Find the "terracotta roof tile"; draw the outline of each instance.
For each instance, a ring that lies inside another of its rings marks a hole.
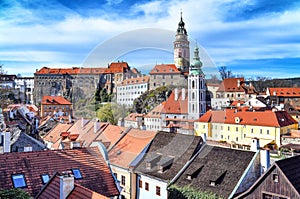
[[[178,89],[178,98],[179,99],[175,100],[175,90],[173,90],[171,94],[165,103],[163,108],[162,113],[173,114],[188,114],[188,92],[186,88],[185,91],[185,96],[183,100],[182,97],[182,90],[180,89]]]
[[[289,88],[268,88],[270,96],[274,96],[275,93],[275,96],[284,97],[300,97],[300,88],[292,87],[291,87]]]
[[[0,189],[10,189],[14,187],[11,179],[11,175],[20,173],[24,174],[27,186],[22,189],[34,197],[41,189],[43,185],[40,175],[43,174],[49,174],[50,178],[54,173],[59,172],[69,171],[73,168],[79,168],[83,177],[84,178],[75,180],[75,182],[89,189],[97,192],[105,196],[110,197],[119,195],[115,182],[110,170],[97,147],[90,148],[85,148],[69,150],[53,150],[29,152],[17,153],[8,153],[0,155],[0,163],[1,161],[0,174],[1,179],[0,184]]]
[[[68,100],[61,96],[44,96],[43,95],[41,104],[44,105],[51,105],[55,104],[64,105],[72,105],[72,103],[68,101]]]
[[[162,103],[158,105],[148,113],[145,117],[146,118],[161,118],[161,112],[163,112],[163,110],[165,102],[162,102]]]
[[[156,74],[181,74],[181,73],[178,69],[175,64],[160,64],[162,65],[157,65],[151,70],[149,74],[151,75]]]
[[[129,168],[130,165],[145,148],[152,140],[155,136],[156,133],[152,131],[146,131],[132,128],[109,152],[109,159],[112,165],[116,165],[125,168]]]
[[[298,123],[285,111],[275,111],[275,112],[270,110],[260,111],[250,111],[243,109],[224,109],[226,110],[218,111],[220,110],[210,111],[206,112],[198,121],[203,122],[234,124],[236,123],[236,118],[239,118],[239,124],[244,125],[266,126],[279,127],[283,127]]]
[[[129,115],[124,118],[124,120],[131,121],[137,121],[138,116],[139,117],[143,117],[144,115],[145,114],[131,113]]]
[[[244,78],[228,78],[224,79],[217,91],[220,92],[244,92],[244,88],[243,90],[242,85],[244,82]],[[240,81],[240,86],[238,86],[238,81]]]
[[[66,124],[58,123],[43,139],[43,140],[48,142],[55,143],[61,138],[61,133],[64,132],[68,131],[68,129],[72,127],[72,124]]]
[[[130,85],[138,84],[149,83],[150,80],[150,76],[142,76],[144,77],[131,78],[123,80],[119,86]]]

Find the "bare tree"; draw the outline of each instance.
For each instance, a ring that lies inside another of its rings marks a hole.
[[[223,80],[227,78],[231,78],[234,77],[231,71],[232,70],[227,69],[227,67],[225,66],[220,66],[218,69],[222,79]]]

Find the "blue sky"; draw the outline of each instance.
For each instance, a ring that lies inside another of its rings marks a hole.
[[[98,58],[97,66],[106,67],[108,62],[120,59],[145,72],[149,71],[156,63],[172,63],[172,44],[179,19],[181,10],[191,42],[192,48],[196,40],[202,48],[200,55],[205,64],[207,75],[216,74],[218,66],[225,65],[235,74],[242,74],[246,77],[253,78],[257,76],[276,77],[299,77],[300,55],[300,1],[296,0],[208,0],[204,1],[194,0],[180,1],[176,0],[144,1],[135,1],[109,0],[105,1],[67,0],[52,0],[48,1],[40,0],[0,0],[0,63],[4,64],[4,69],[10,73],[20,73],[24,75],[31,75],[38,69],[44,66],[53,67],[66,67],[87,65],[93,56]],[[150,33],[151,31],[162,32],[162,36]],[[145,34],[137,31],[145,29]],[[157,43],[152,46],[152,41]]]

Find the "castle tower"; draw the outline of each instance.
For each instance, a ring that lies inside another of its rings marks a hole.
[[[179,23],[178,24],[177,32],[176,34],[176,38],[174,42],[174,62],[177,67],[178,68],[182,70],[180,71],[186,72],[188,71],[190,63],[190,53],[188,37],[187,32],[185,28],[185,23],[183,22],[182,15],[182,11],[181,13],[181,18]]]
[[[200,61],[199,54],[199,49],[196,45],[196,47],[194,51],[193,65],[191,65],[189,74],[188,79],[188,111],[189,113],[188,118],[191,119],[197,119],[206,112],[206,94],[207,88],[205,82],[205,76],[201,68],[202,66],[202,62]]]

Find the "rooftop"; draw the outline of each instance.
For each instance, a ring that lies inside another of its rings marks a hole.
[[[76,179],[75,182],[93,191],[95,191],[105,196],[109,197],[118,195],[119,193],[110,170],[97,147],[85,148],[69,150],[53,150],[29,152],[9,153],[0,155],[0,160],[1,164],[0,171],[0,189],[9,189],[13,188],[12,175],[15,174],[23,174],[27,185],[22,189],[27,192],[32,196],[36,196],[43,186],[43,183],[41,179],[41,174],[47,174],[51,176],[58,172],[70,171],[75,168],[79,169],[82,175],[82,179]]]
[[[55,104],[62,105],[72,105],[72,103],[68,101],[68,100],[61,96],[44,96],[43,95],[41,104],[44,105],[57,105]]]
[[[151,75],[158,74],[181,74],[181,73],[178,69],[175,64],[160,64],[162,65],[157,65],[151,70],[149,74]]]

